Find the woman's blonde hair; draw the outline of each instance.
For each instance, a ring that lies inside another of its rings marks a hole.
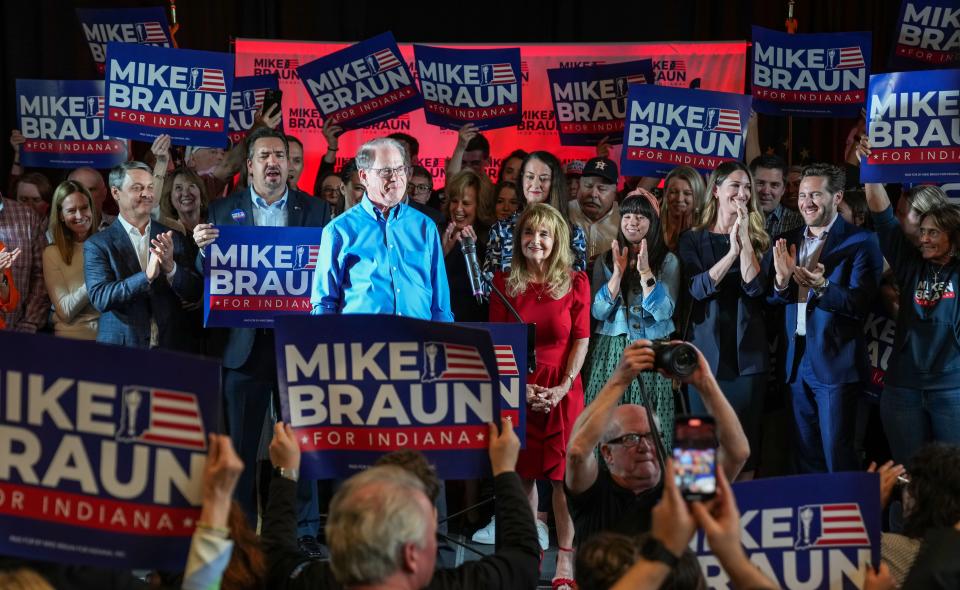
[[[669,172],[665,179],[660,209],[660,220],[664,241],[671,251],[677,248],[679,234],[688,228],[682,224],[678,227],[674,223],[669,213],[669,187],[672,180],[677,179],[687,181],[694,195],[694,199],[690,216],[692,220],[691,225],[696,222],[697,216],[704,204],[705,198],[705,188],[703,177],[696,169],[686,165],[676,167]]]
[[[527,268],[527,261],[522,252],[521,240],[525,227],[539,228],[544,226],[554,238],[553,248],[546,261],[545,281],[547,285],[546,292],[554,299],[560,299],[571,290],[571,273],[573,265],[573,256],[570,245],[570,232],[567,222],[555,208],[543,203],[526,206],[515,227],[511,270],[506,281],[508,295],[514,297],[525,292],[528,286],[533,280],[533,273]]]
[[[755,253],[760,257],[770,248],[770,238],[765,229],[764,217],[758,205],[753,176],[743,163],[736,161],[729,161],[723,163],[712,172],[708,181],[705,196],[705,201],[701,214],[699,224],[693,229],[710,231],[716,222],[718,214],[718,199],[713,192],[734,172],[741,171],[747,174],[751,188],[748,203],[748,234]]]
[[[71,265],[76,239],[72,231],[68,229],[62,215],[62,209],[63,203],[68,196],[78,193],[86,197],[91,213],[91,226],[87,237],[97,232],[100,224],[100,213],[87,188],[78,182],[68,180],[59,184],[55,190],[52,199],[52,219],[50,226],[53,242],[65,264]]]
[[[179,214],[172,203],[172,192],[178,176],[183,176],[198,187],[200,195],[200,217],[201,221],[206,219],[209,203],[209,199],[207,194],[206,185],[199,175],[192,169],[186,167],[176,168],[172,174],[168,175],[169,181],[164,184],[159,207],[163,216],[169,219],[175,220],[179,220]]]

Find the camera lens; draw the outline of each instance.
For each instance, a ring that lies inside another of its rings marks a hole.
[[[682,343],[674,346],[670,352],[669,357],[669,371],[678,377],[686,377],[691,375],[696,369],[698,364],[698,360],[696,352],[693,347],[686,343]]]

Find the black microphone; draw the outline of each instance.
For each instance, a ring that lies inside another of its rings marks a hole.
[[[478,303],[482,302],[485,295],[484,290],[480,264],[479,264],[476,253],[476,244],[473,238],[461,234],[460,240],[460,244],[464,257],[466,263],[468,276],[473,294],[477,299]]]

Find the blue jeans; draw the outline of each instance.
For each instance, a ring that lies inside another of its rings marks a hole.
[[[795,464],[798,473],[816,473],[859,470],[860,466],[855,453],[854,444],[857,402],[863,385],[859,383],[837,384],[826,384],[817,380],[805,355],[801,361],[795,380],[789,385],[794,416]]]
[[[881,417],[894,460],[898,463],[908,466],[911,458],[924,444],[934,441],[960,444],[960,388],[933,390],[922,390],[897,387],[886,385],[881,396]]]

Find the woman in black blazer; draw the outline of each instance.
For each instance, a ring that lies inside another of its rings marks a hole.
[[[766,284],[766,274],[761,266],[761,260],[770,243],[753,189],[753,180],[748,168],[739,162],[725,162],[712,172],[707,187],[707,196],[698,225],[680,236],[678,250],[688,282],[692,305],[684,331],[684,336],[700,348],[715,375],[722,390],[737,413],[750,443],[752,454],[740,478],[749,480],[756,465],[756,451],[759,438],[763,395],[767,381],[769,356],[762,313]],[[706,409],[696,388],[689,388],[691,413],[706,414]]]

